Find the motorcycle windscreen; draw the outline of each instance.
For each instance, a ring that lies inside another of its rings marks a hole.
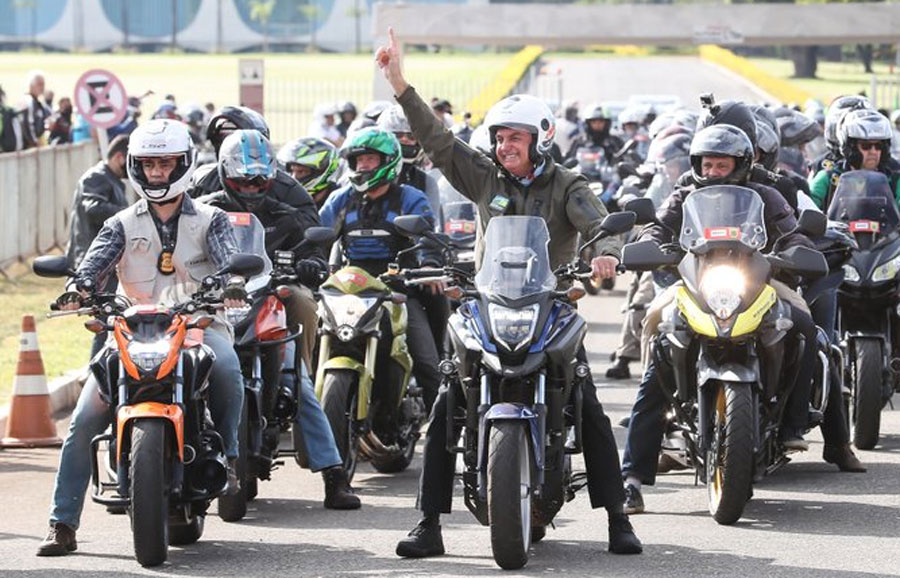
[[[842,173],[828,210],[828,220],[845,222],[853,233],[861,232],[886,234],[896,229],[900,223],[900,215],[887,177],[883,173],[872,171],[860,170]]]
[[[729,185],[722,185],[702,188],[690,193],[685,200],[683,206],[683,223],[679,240],[683,250],[697,252],[709,244],[720,241],[739,242],[753,250],[761,250],[767,245],[767,235],[763,217],[764,213],[764,204],[756,192],[748,188]]]
[[[553,290],[556,286],[556,279],[550,267],[548,250],[549,234],[545,221],[541,217],[525,216],[503,216],[490,219],[485,235],[485,247],[482,265],[475,279],[476,290],[483,294],[496,295],[509,299],[516,299],[535,294]]]
[[[265,239],[265,230],[258,218],[251,213],[228,212],[227,214],[236,239],[238,252],[258,255],[263,258],[265,264],[262,272],[251,279],[255,280],[267,279],[272,270],[272,264],[266,252]],[[251,281],[248,285],[248,291],[255,289]]]
[[[444,233],[448,235],[450,239],[455,245],[460,246],[474,243],[476,232],[477,210],[477,206],[473,203],[469,201],[463,201],[459,202],[452,202],[442,205],[441,209],[443,214]]]

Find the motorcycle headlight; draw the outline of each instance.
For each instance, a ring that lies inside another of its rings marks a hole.
[[[517,309],[508,308],[494,303],[488,303],[488,311],[492,332],[495,338],[510,351],[515,351],[531,340],[536,326],[539,307],[536,303],[526,307]]]
[[[375,297],[361,297],[354,295],[347,294],[339,295],[331,295],[323,294],[324,300],[335,321],[336,326],[348,326],[352,328],[357,326],[359,319],[379,300]]]
[[[127,353],[136,366],[145,372],[151,372],[162,364],[168,356],[170,345],[167,341],[159,341],[148,343],[133,341],[127,345]]]
[[[894,278],[900,269],[900,255],[898,255],[877,267],[873,272],[872,277],[872,282],[880,282],[889,280]]]
[[[720,265],[709,268],[704,274],[700,284],[700,291],[706,301],[707,305],[718,318],[724,320],[730,318],[740,305],[745,290],[746,282],[743,272],[738,268],[727,265]]]
[[[227,320],[231,325],[235,326],[242,322],[246,318],[252,308],[249,305],[245,307],[235,308],[225,308],[225,315]]]
[[[844,276],[844,280],[849,282],[858,283],[861,278],[859,273],[856,268],[848,264],[843,265]]]

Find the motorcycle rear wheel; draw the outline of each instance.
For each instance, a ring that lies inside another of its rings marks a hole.
[[[139,419],[134,422],[132,430],[130,464],[130,488],[131,504],[129,508],[133,537],[135,556],[138,562],[145,567],[156,566],[166,561],[168,544],[169,477],[170,444],[168,439],[166,423],[160,419]]]
[[[718,383],[715,403],[712,436],[706,453],[708,502],[709,510],[716,522],[723,525],[733,525],[740,517],[751,494],[754,458],[753,443],[754,434],[753,419],[753,398],[751,385],[744,384]]]
[[[487,494],[492,550],[495,561],[502,569],[512,570],[522,568],[528,562],[528,551],[531,544],[531,500],[532,496],[529,440],[524,423],[516,421],[498,421],[491,425],[487,471]]]
[[[881,345],[876,339],[857,339],[854,344],[855,352],[852,410],[853,424],[853,443],[859,449],[868,450],[874,448],[879,438],[881,409],[883,405],[882,398],[882,356]]]
[[[351,424],[355,418],[357,403],[357,395],[356,388],[358,380],[358,373],[351,370],[333,370],[325,374],[321,404],[332,431],[349,482],[353,478],[358,460],[358,441]]]

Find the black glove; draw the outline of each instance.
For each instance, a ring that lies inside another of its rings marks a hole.
[[[246,300],[247,295],[245,287],[245,282],[243,278],[239,277],[232,277],[227,283],[223,292],[223,299]]]
[[[83,307],[83,299],[80,293],[76,291],[67,291],[58,297],[55,302],[55,310],[59,310],[64,306],[75,302],[79,307]]]
[[[321,283],[323,275],[325,271],[322,265],[319,261],[311,259],[300,259],[295,265],[295,271],[301,284],[311,287],[316,287]]]

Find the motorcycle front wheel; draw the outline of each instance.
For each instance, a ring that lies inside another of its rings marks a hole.
[[[853,443],[859,449],[868,450],[873,448],[878,443],[880,427],[880,415],[883,404],[882,399],[882,379],[883,369],[881,345],[879,341],[872,339],[858,339],[854,342],[855,356],[853,361],[854,373],[852,410],[853,430]]]
[[[753,443],[754,435],[752,385],[746,384],[718,383],[714,409],[713,407],[712,433],[706,455],[708,503],[710,513],[720,525],[733,525],[741,516],[751,491],[754,459]]]
[[[130,488],[131,504],[128,510],[131,518],[135,556],[139,563],[146,567],[159,565],[166,561],[169,540],[168,529],[170,452],[171,445],[167,437],[167,425],[162,419],[139,419],[134,422],[132,432],[130,462]]]
[[[321,403],[322,408],[330,425],[349,482],[353,479],[358,459],[358,438],[351,425],[356,415],[358,373],[351,370],[333,370],[325,373]]]
[[[531,542],[531,500],[532,496],[529,442],[525,423],[515,421],[499,421],[492,424],[489,439],[489,452],[487,468],[487,495],[492,551],[496,563],[503,569],[512,570],[522,568],[528,562],[528,552]]]

